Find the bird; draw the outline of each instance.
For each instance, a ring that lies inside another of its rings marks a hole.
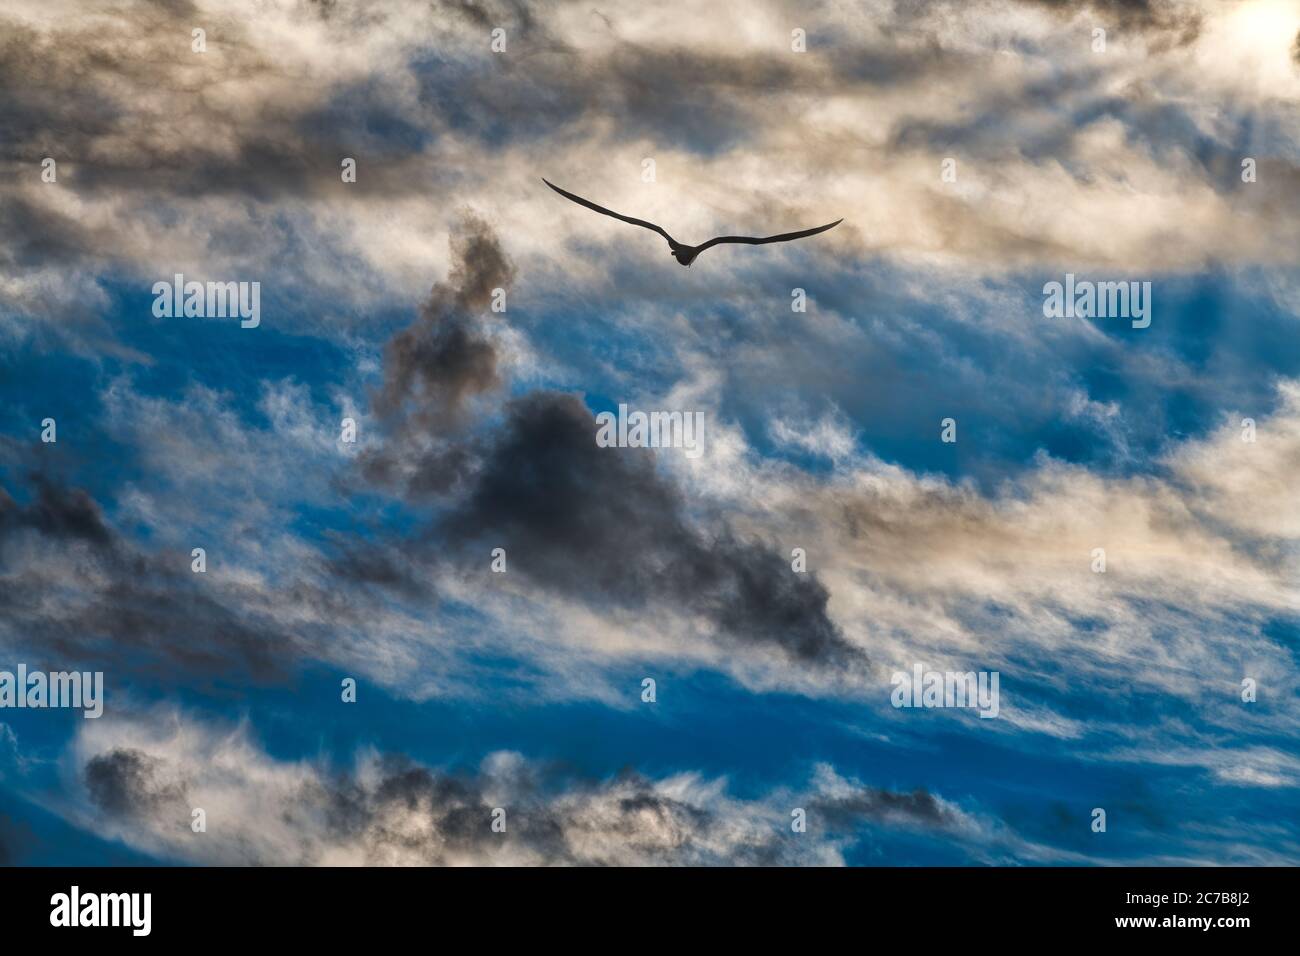
[[[824,232],[838,225],[843,219],[810,229],[764,237],[734,236],[719,236],[694,246],[678,242],[661,226],[644,220],[620,214],[567,191],[542,178],[543,182],[553,190],[573,202],[600,213],[656,232],[668,242],[672,255],[680,265],[689,267],[702,252],[716,245],[724,243],[738,243],[754,245],[788,241],[807,237]]]

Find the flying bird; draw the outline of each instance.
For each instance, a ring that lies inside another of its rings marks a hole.
[[[543,178],[543,182],[559,194],[578,204],[600,213],[656,232],[668,242],[672,255],[679,264],[689,267],[699,254],[712,246],[724,243],[739,243],[755,245],[787,241],[804,238],[829,230],[840,223],[842,219],[817,227],[800,231],[764,237],[732,236],[719,236],[694,246],[678,242],[662,227],[647,221],[620,214],[569,192],[551,183]]]

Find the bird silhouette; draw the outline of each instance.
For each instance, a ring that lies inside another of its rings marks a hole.
[[[805,230],[764,237],[732,236],[719,236],[694,246],[678,242],[664,229],[658,225],[647,221],[620,214],[558,187],[543,178],[543,182],[556,192],[573,202],[600,213],[656,232],[668,242],[672,255],[680,265],[689,267],[700,253],[713,246],[724,243],[738,243],[756,245],[788,241],[807,237],[829,230],[844,220],[840,219],[828,224]]]

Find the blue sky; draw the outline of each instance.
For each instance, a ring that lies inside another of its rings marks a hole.
[[[564,4],[257,6],[237,16],[199,2],[160,12],[129,4],[97,26],[25,2],[6,12],[0,147],[0,416],[0,668],[104,671],[106,711],[0,709],[0,862],[20,864],[1279,864],[1300,860],[1298,704],[1300,349],[1296,348],[1300,174],[1300,10],[1262,0],[1235,5],[992,3],[970,7],[725,5],[705,15]],[[832,232],[786,246],[716,246],[684,271],[657,236],[574,207],[544,187],[540,176],[685,237],[782,231],[845,217]],[[705,452],[596,447],[594,414],[619,406],[705,414]],[[917,666],[1000,674],[1000,712],[891,706],[891,675]],[[153,282],[186,277],[261,283],[261,321],[153,316]],[[1045,318],[1043,286],[1064,278],[1150,282],[1153,320]],[[357,157],[357,182],[340,179],[340,157]]]

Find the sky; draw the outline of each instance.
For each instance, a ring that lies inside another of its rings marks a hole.
[[[1300,4],[1293,2],[720,2],[103,2],[8,0],[0,25],[0,672],[103,672],[103,713],[0,705],[0,863],[22,865],[1271,865],[1300,863],[1300,307]],[[701,451],[599,445],[596,416],[621,408],[703,414]],[[962,706],[896,707],[897,676],[915,670],[999,676],[996,716]],[[843,223],[798,243],[713,246],[684,270],[656,234],[592,213],[551,192],[541,178],[691,242]],[[158,315],[156,283],[258,282],[259,316]],[[1149,326],[1127,314],[1049,315],[1046,288],[1067,278],[1145,287]]]

